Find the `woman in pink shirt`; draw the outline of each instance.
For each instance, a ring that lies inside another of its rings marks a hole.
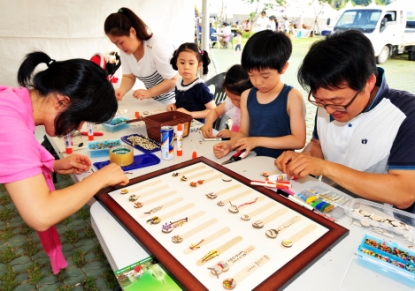
[[[54,225],[76,212],[99,190],[104,187],[117,184],[125,185],[129,181],[119,166],[112,164],[94,173],[75,185],[59,190],[55,190],[51,176],[54,171],[63,174],[86,172],[92,164],[88,157],[76,154],[55,161],[52,155],[39,144],[34,136],[35,126],[43,125],[48,136],[63,136],[81,127],[84,122],[102,123],[112,118],[118,109],[113,87],[106,79],[104,71],[98,66],[88,60],[78,59],[55,61],[43,52],[34,52],[27,55],[18,72],[18,82],[23,87],[17,88],[0,86],[0,183],[4,184],[18,211],[25,222],[38,232],[44,248],[51,260],[53,272],[57,272],[68,265],[62,253],[59,237]],[[46,64],[47,68],[32,75],[40,63]]]

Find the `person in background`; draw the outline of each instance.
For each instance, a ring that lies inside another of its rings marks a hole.
[[[279,30],[279,23],[277,18],[273,18],[275,19],[273,20],[275,23],[275,29],[274,29],[277,33]]]
[[[211,44],[211,48],[214,48],[216,44],[217,40],[217,32],[215,28],[214,29],[212,23],[210,23],[210,29],[209,33]]]
[[[245,32],[249,32],[251,30],[251,26],[250,21],[249,19],[245,21],[243,25],[244,26],[243,29]]]
[[[227,72],[222,86],[227,94],[227,99],[218,106],[209,112],[205,124],[202,128],[202,135],[207,138],[212,138],[213,136],[212,130],[213,124],[219,117],[225,114],[231,119],[233,125],[231,129],[222,129],[215,137],[231,137],[239,130],[240,122],[240,105],[241,95],[246,89],[253,88],[248,75],[241,65],[237,64],[231,67]]]
[[[274,20],[277,18],[273,17],[270,17],[269,20],[270,23],[269,28],[271,31],[276,31],[276,24]]]
[[[412,213],[415,213],[415,145],[414,136],[415,114],[415,94],[389,88],[382,68],[376,67],[375,54],[370,40],[361,32],[353,30],[333,34],[322,40],[313,44],[304,59],[298,73],[299,83],[309,92],[308,101],[317,106],[314,131],[312,140],[301,153],[285,152],[274,162],[277,167],[290,176],[305,177],[309,175],[322,176],[324,180],[366,199],[389,204]]]
[[[238,31],[237,31],[236,41],[235,52],[240,51],[241,51],[242,39],[242,32]]]
[[[98,171],[93,173],[78,183],[60,190],[55,190],[51,175],[53,171],[62,174],[78,174],[88,171],[91,165],[90,159],[84,155],[73,154],[61,159],[57,160],[43,147],[38,142],[34,134],[36,126],[44,126],[46,133],[50,136],[64,136],[81,127],[84,122],[101,123],[106,122],[114,116],[118,108],[113,87],[103,69],[89,60],[75,59],[63,61],[55,61],[43,52],[34,52],[27,55],[18,71],[18,81],[20,88],[0,86],[0,121],[4,126],[0,127],[0,183],[4,185],[21,217],[28,225],[37,231],[43,247],[51,261],[53,273],[57,274],[67,263],[62,252],[62,246],[55,225],[80,209],[103,187],[117,185],[126,185],[129,181],[120,166],[111,164]],[[47,68],[43,70],[36,70],[39,64],[46,64]]]
[[[146,89],[138,89],[133,92],[133,97],[140,100],[148,99],[152,98],[165,104],[174,103],[174,87],[179,75],[170,65],[170,59],[175,49],[172,43],[170,43],[161,36],[151,33],[147,26],[134,12],[127,8],[123,7],[116,13],[110,14],[106,19],[104,25],[104,31],[107,36],[120,50],[120,55],[122,66],[123,74],[120,86],[115,92],[117,100],[122,100],[123,96],[133,87],[137,78],[144,83]]]
[[[175,91],[176,102],[168,105],[166,109],[168,111],[172,111],[176,110],[190,115],[195,119],[203,123],[210,110],[216,107],[212,94],[204,82],[197,75],[198,70],[203,67],[203,73],[204,75],[208,73],[208,66],[210,62],[210,59],[206,51],[200,51],[197,45],[193,43],[184,43],[175,51],[171,60],[171,64],[174,69],[178,71],[181,77],[177,80]]]
[[[255,32],[258,32],[269,29],[270,25],[270,21],[268,17],[266,17],[266,12],[262,10],[261,15],[256,21],[255,26]]]
[[[243,92],[241,96],[241,121],[239,131],[227,142],[222,142],[214,145],[214,153],[217,158],[225,156],[232,150],[246,150],[247,154],[253,149],[260,156],[278,157],[285,149],[300,149],[304,147],[306,138],[305,107],[302,95],[300,91],[282,82],[281,76],[288,69],[288,60],[292,51],[292,45],[289,37],[282,33],[266,30],[253,34],[246,44],[242,53],[241,64],[247,72],[251,82],[254,87]]]
[[[289,34],[290,34],[291,29],[290,26],[290,22],[289,22],[287,17],[282,18],[284,19],[283,25],[284,27],[284,33]]]
[[[232,37],[232,33],[231,28],[228,23],[224,22],[223,25],[223,29],[222,27],[221,32],[219,35],[219,39],[220,43],[223,48],[227,48],[227,45],[229,41],[230,41]]]

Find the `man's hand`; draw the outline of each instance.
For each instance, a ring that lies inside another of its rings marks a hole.
[[[323,172],[325,160],[319,158],[315,158],[306,153],[298,153],[291,151],[285,151],[273,162],[279,169],[290,177],[294,177],[295,176],[299,178],[305,177],[309,175],[318,176],[323,175]]]

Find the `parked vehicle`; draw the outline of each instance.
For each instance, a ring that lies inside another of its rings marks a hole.
[[[415,25],[414,21],[408,21],[408,8],[398,4],[399,1],[386,6],[356,8],[346,9],[341,16],[334,27],[333,32],[354,29],[363,32],[371,41],[374,48],[377,63],[382,65],[393,54],[399,54],[408,53],[408,60],[415,60]]]

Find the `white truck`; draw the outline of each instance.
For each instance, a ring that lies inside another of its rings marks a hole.
[[[377,63],[382,65],[393,54],[399,54],[408,53],[408,60],[415,60],[415,21],[408,21],[408,7],[405,7],[398,1],[386,6],[364,7],[346,9],[341,16],[334,27],[333,32],[353,29],[363,32],[370,40],[374,49]]]

